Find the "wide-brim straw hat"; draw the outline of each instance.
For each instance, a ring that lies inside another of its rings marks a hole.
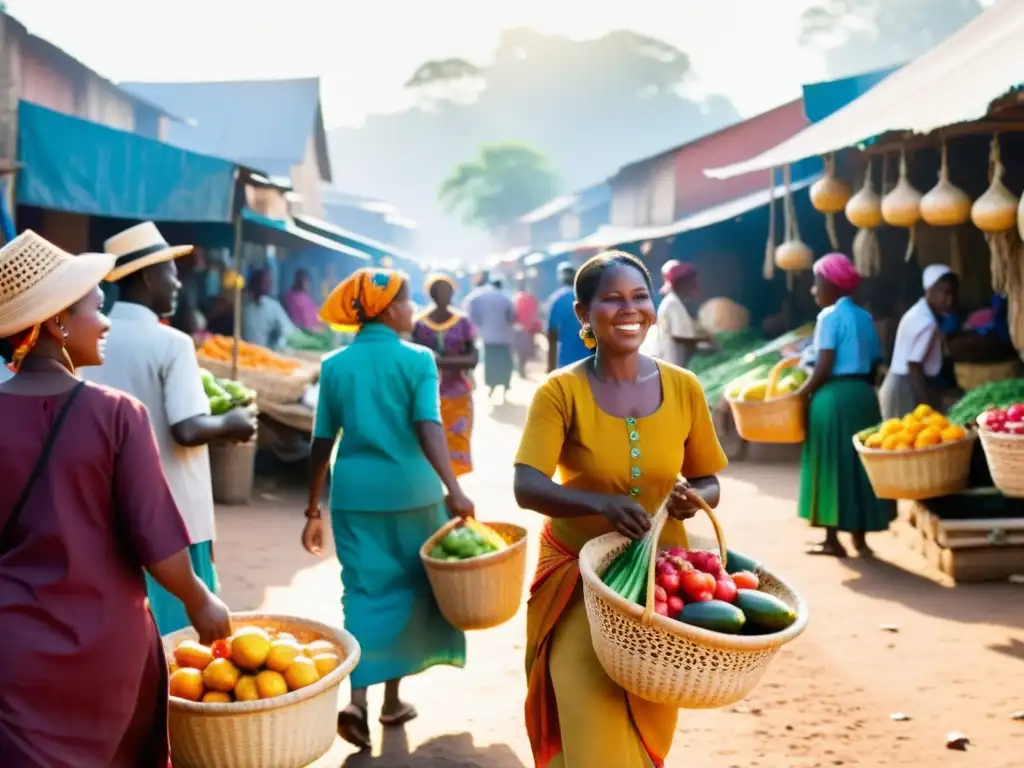
[[[115,257],[109,254],[89,253],[75,256],[59,248],[31,230],[27,230],[0,248],[0,338],[5,338],[30,328],[55,316],[80,300],[101,282],[114,265]]]
[[[108,281],[115,282],[146,267],[175,259],[193,252],[193,245],[170,246],[153,222],[142,222],[106,240],[104,244],[104,251],[116,256],[116,265],[107,277]]]

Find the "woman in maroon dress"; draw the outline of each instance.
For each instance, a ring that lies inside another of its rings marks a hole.
[[[29,231],[0,249],[0,349],[16,375],[0,385],[0,464],[5,482],[0,483],[0,765],[16,768],[166,768],[170,765],[166,723],[167,690],[166,665],[155,624],[145,602],[143,567],[166,589],[184,602],[202,639],[207,642],[230,633],[227,609],[191,571],[186,530],[167,486],[145,407],[128,395],[79,381],[74,367],[102,364],[101,343],[108,327],[98,283],[113,266],[113,256],[97,254],[71,256]]]

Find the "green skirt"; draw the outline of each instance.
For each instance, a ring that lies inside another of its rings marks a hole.
[[[465,635],[448,623],[439,610],[419,555],[421,545],[449,519],[443,502],[430,506],[394,512],[363,512],[332,510],[332,524],[337,553],[342,566],[343,606],[346,627],[361,645],[361,659],[352,674],[351,686],[360,688],[419,673],[435,665],[464,666],[466,657]]]
[[[816,392],[811,400],[808,415],[807,436],[802,448],[799,515],[813,526],[834,528],[844,532],[874,532],[886,530],[896,514],[895,502],[876,498],[852,442],[853,435],[881,421],[879,404],[873,388],[865,382],[852,379],[833,379]]]
[[[175,632],[190,625],[190,621],[182,603],[157,583],[147,572],[146,576],[148,599],[160,634],[165,635]],[[189,545],[189,550],[194,572],[210,590],[216,592],[218,585],[212,554],[212,541]]]

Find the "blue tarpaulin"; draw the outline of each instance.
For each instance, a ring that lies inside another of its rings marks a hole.
[[[165,143],[70,116],[22,101],[19,105],[19,162],[25,166],[18,173],[16,191],[18,204],[82,214],[137,220],[211,222],[230,222],[235,170],[233,162],[183,150]]]

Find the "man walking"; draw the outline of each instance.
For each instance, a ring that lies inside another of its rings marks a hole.
[[[501,403],[505,402],[514,367],[512,348],[514,341],[514,307],[512,299],[501,290],[501,280],[491,282],[484,272],[481,286],[470,293],[466,300],[466,309],[471,321],[477,328],[484,347],[483,363],[485,384],[489,397],[493,397],[496,390],[501,388]]]
[[[562,286],[550,297],[547,310],[548,322],[547,336],[548,342],[548,373],[593,355],[592,351],[585,346],[580,336],[581,326],[575,311],[574,279],[576,271],[570,262],[562,262],[558,268],[559,281]]]
[[[142,402],[148,409],[168,483],[191,538],[190,554],[195,572],[212,591],[217,588],[213,561],[214,513],[208,444],[216,440],[246,441],[254,435],[255,421],[247,411],[238,408],[218,417],[211,415],[191,337],[159,321],[173,315],[180,286],[174,259],[192,251],[192,246],[169,246],[153,223],[147,222],[131,228],[105,241],[104,250],[119,257],[107,279],[118,284],[120,296],[109,314],[111,321],[104,366],[81,370],[83,377],[91,381],[127,392]],[[190,624],[184,606],[146,575],[149,599],[161,635],[176,631]]]

